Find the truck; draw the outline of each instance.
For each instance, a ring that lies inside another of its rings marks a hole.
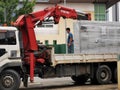
[[[59,23],[59,21],[60,17],[67,18],[77,19],[78,17],[78,13],[73,9],[57,5],[54,7],[50,7],[45,9],[41,11],[31,13],[26,15],[22,15],[18,18],[14,24],[15,27],[0,27],[0,90],[16,90],[20,87],[21,79],[22,81],[24,86],[27,87],[28,85],[28,77],[30,77],[30,80],[32,84],[34,81],[34,77],[46,78],[63,77],[70,77],[77,83],[81,83],[81,84],[85,83],[88,79],[91,79],[91,82],[95,82],[101,84],[106,84],[112,81],[117,83],[117,55],[113,53],[111,54],[55,54],[54,51],[54,47],[42,45],[38,43],[37,42],[35,35],[34,30],[35,25],[39,24],[41,25],[43,21],[47,18],[48,21],[50,17],[53,17],[54,21],[55,24]],[[91,19],[90,14],[83,13],[79,13],[80,17],[78,18],[83,19],[89,20]]]

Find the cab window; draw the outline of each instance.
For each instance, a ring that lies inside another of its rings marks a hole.
[[[15,32],[13,31],[5,31],[7,30],[3,31],[5,30],[0,30],[0,45],[15,45],[16,43],[16,39]]]

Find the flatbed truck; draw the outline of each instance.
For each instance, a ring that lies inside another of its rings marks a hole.
[[[55,54],[54,52],[54,48],[51,47],[38,44],[37,43],[34,32],[34,24],[39,23],[40,25],[42,20],[43,22],[45,18],[53,16],[54,18],[55,23],[58,23],[61,16],[64,18],[71,18],[76,19],[77,15],[74,9],[72,9],[60,6],[56,6],[51,8],[46,8],[45,10],[32,13],[27,15],[23,15],[19,17],[16,21],[14,25],[18,27],[19,28],[13,27],[0,27],[0,90],[16,90],[20,87],[21,79],[23,83],[26,88],[28,85],[28,77],[30,77],[30,80],[33,84],[34,80],[34,77],[46,78],[63,77],[70,77],[77,83],[81,83],[81,84],[85,83],[88,79],[91,79],[91,82],[102,84],[106,84],[111,82],[117,82],[117,54],[113,53],[101,54]],[[89,14],[84,14],[82,16],[84,15],[84,18],[90,19]]]

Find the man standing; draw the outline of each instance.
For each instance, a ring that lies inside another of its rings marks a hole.
[[[68,49],[68,53],[74,53],[74,44],[73,35],[70,31],[70,28],[66,28],[66,30],[68,34],[67,43]]]

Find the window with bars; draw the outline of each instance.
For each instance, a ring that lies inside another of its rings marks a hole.
[[[105,13],[106,9],[106,5],[104,4],[100,4],[96,3],[94,6],[95,14],[95,20],[98,21],[105,21],[106,19],[106,11]]]

